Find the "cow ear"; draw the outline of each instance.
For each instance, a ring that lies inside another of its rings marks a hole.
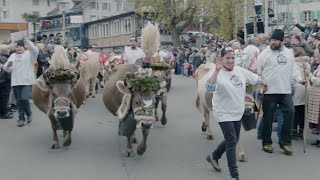
[[[131,94],[131,93],[128,87],[126,85],[125,87],[124,81],[117,81],[116,86],[121,93],[126,94]]]
[[[49,87],[44,80],[41,79],[37,79],[36,82],[36,84],[42,91],[49,92],[50,88]]]

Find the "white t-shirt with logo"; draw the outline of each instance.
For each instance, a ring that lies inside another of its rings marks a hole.
[[[253,85],[257,84],[260,80],[259,76],[241,67],[235,66],[233,71],[228,71],[223,68],[219,73],[217,79],[215,90],[213,92],[212,104],[213,106],[213,115],[215,119],[219,122],[235,121],[239,121],[244,113],[245,107],[245,103],[246,83]]]
[[[298,82],[302,79],[299,71],[296,65],[294,57],[292,51],[287,48],[283,46],[281,50],[271,50],[269,45],[265,50],[263,50],[259,56],[257,61],[254,66],[254,69],[259,69],[262,73],[261,75],[263,80],[266,80],[268,87],[268,91],[264,94],[291,94],[291,83],[289,83],[293,80]]]

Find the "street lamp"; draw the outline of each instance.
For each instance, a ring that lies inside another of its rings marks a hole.
[[[59,2],[59,8],[62,13],[62,35],[65,41],[67,39],[66,36],[66,29],[65,16],[67,9],[68,11],[68,6],[69,2],[68,2],[63,1]],[[66,44],[67,46],[67,43]]]
[[[200,25],[200,29],[201,37],[200,35],[201,41],[201,45],[203,45],[203,38],[202,34],[203,32],[203,28],[204,14],[204,9],[202,4],[201,8],[201,12],[199,20]]]

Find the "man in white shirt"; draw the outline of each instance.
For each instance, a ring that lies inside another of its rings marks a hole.
[[[137,42],[135,38],[131,38],[130,41],[130,47],[125,47],[125,51],[124,55],[126,63],[131,64],[135,64],[137,60],[141,58],[145,58],[145,54],[142,50],[141,48],[137,47]]]
[[[249,70],[252,69],[252,68],[258,57],[260,53],[260,49],[255,46],[254,43],[254,38],[251,37],[247,39],[247,47],[244,48],[243,53],[242,62],[238,65],[244,68]]]
[[[290,81],[293,80],[302,84],[307,83],[301,77],[300,72],[298,71],[292,51],[283,45],[284,32],[279,29],[275,29],[272,35],[270,45],[266,49],[262,51],[255,65],[255,68],[260,69],[262,78],[268,82],[268,89],[265,93],[262,108],[263,106],[263,119],[262,140],[263,149],[265,152],[272,153],[273,151],[271,135],[272,131],[272,124],[277,106],[278,104],[283,111],[284,121],[279,139],[280,148],[283,149],[285,154],[292,155],[293,152],[291,146],[291,133],[294,117],[294,107],[291,94],[291,88]]]

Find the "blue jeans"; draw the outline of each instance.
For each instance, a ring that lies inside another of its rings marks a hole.
[[[276,110],[275,114],[278,125],[277,132],[277,136],[280,137],[282,127],[284,120],[283,112],[282,111],[280,107],[279,108],[279,104],[276,109]],[[263,119],[259,121],[258,127],[257,131],[258,137],[261,137],[262,133],[263,125],[262,121]]]

